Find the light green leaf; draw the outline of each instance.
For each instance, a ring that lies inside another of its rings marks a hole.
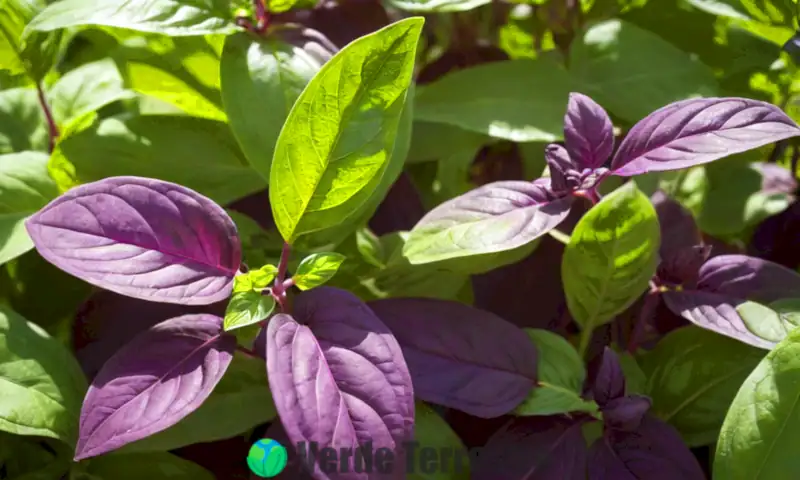
[[[415,405],[414,440],[419,448],[424,448],[430,451],[441,452],[441,455],[432,463],[436,466],[433,473],[427,473],[421,472],[423,463],[418,448],[410,449],[409,454],[411,458],[407,464],[411,467],[407,472],[407,479],[412,480],[468,480],[470,476],[469,458],[466,448],[458,436],[443,418],[423,402],[416,400]]]
[[[491,0],[387,0],[387,3],[393,7],[407,12],[420,13],[429,13],[460,12],[472,10],[482,6],[491,3]]]
[[[59,146],[64,156],[75,166],[78,178],[84,183],[113,176],[130,175],[155,178],[180,184],[204,194],[222,205],[265,188],[265,183],[246,163],[227,125],[221,122],[201,118],[184,116],[157,115],[153,116],[134,116],[123,119],[109,118],[88,129],[62,141]]]
[[[73,446],[76,440],[81,403],[87,387],[84,375],[74,358],[59,341],[52,338],[40,327],[28,321],[7,307],[0,305],[0,391],[4,392],[0,399],[0,430],[19,435],[31,435],[55,438]]]
[[[120,451],[131,452],[165,451],[180,448],[197,443],[212,442],[234,437],[275,418],[276,414],[265,371],[265,362],[261,359],[249,357],[237,353],[225,374],[206,401],[196,410],[170,428],[123,447]]]
[[[40,106],[36,90],[28,88],[16,88],[0,91],[0,154],[34,150],[47,152],[49,140],[47,125]]]
[[[59,193],[55,184],[48,174],[48,155],[38,152],[23,152],[12,154],[0,155],[0,265],[25,253],[33,248],[33,244],[24,226],[24,221],[30,216],[56,197]]]
[[[270,174],[270,199],[276,224],[283,237],[291,244],[301,234],[322,230],[337,225],[349,217],[371,197],[375,188],[380,184],[392,154],[411,79],[417,44],[424,20],[416,17],[400,21],[350,43],[322,67],[297,100],[280,134]]]
[[[585,332],[584,338],[588,338],[589,332],[598,326],[608,322],[631,305],[648,288],[648,283],[656,269],[660,236],[658,219],[654,208],[648,198],[636,186],[635,182],[629,182],[605,197],[584,215],[573,230],[562,260],[562,275],[569,311]]]
[[[528,396],[514,411],[514,415],[522,416],[541,415],[552,415],[579,411],[593,413],[597,412],[598,406],[592,401],[587,401],[581,397],[581,393],[586,374],[583,362],[575,348],[562,336],[545,330],[526,328],[525,330],[537,348],[538,354],[538,385],[532,389]]]
[[[33,19],[25,30],[27,36],[32,30],[49,31],[85,25],[97,25],[122,28],[144,32],[157,33],[172,36],[187,36],[217,33],[224,34],[235,32],[238,28],[233,22],[229,2],[225,0],[159,0],[145,5],[136,0],[61,0],[51,4]]]
[[[56,122],[59,126],[63,126],[118,100],[132,98],[133,93],[124,88],[122,79],[114,62],[108,58],[84,65],[68,72],[58,81],[48,93],[48,99]]]
[[[675,427],[690,446],[708,445],[715,442],[727,410],[742,383],[765,355],[764,351],[732,339],[695,326],[688,326],[672,332],[658,342],[654,349],[646,353],[642,358],[641,364],[648,378],[646,395],[650,396],[653,402],[652,412]]]
[[[334,276],[342,263],[344,262],[345,256],[337,253],[327,252],[321,253],[313,254],[303,259],[293,277],[295,285],[302,290],[308,290],[324,284]]]
[[[257,270],[255,270],[248,272],[248,276],[251,280],[252,284],[255,289],[263,289],[269,286],[272,281],[277,276],[278,268],[274,265],[269,264],[262,267]]]
[[[573,89],[574,82],[564,67],[548,57],[542,57],[535,60],[523,59],[489,63],[453,72],[424,87],[418,87],[415,105],[415,120],[446,124],[498,138],[519,142],[553,142],[563,138],[563,121],[569,94]]]
[[[637,26],[617,19],[596,23],[572,44],[570,70],[578,84],[581,92],[589,95],[611,113],[629,122],[636,122],[655,110],[669,103],[696,96],[718,96],[718,87],[712,70],[681,50],[652,33]]]
[[[44,0],[4,0],[0,7],[0,70],[7,70],[13,74],[25,73],[35,82],[40,82],[52,68],[56,61],[62,45],[63,32],[45,33],[36,33],[26,38],[22,38],[24,29],[34,16],[48,5]]]
[[[282,13],[294,9],[311,9],[317,4],[316,0],[266,0],[267,10],[271,13]]]
[[[747,15],[746,10],[742,8],[741,3],[737,0],[686,0],[687,3],[699,9],[716,16],[728,17],[740,20],[748,21],[752,19]]]
[[[229,331],[252,325],[267,319],[274,309],[275,305],[275,299],[270,295],[264,295],[260,292],[252,290],[246,291],[234,292],[226,309],[224,317],[224,330]]]
[[[231,127],[250,163],[265,179],[269,180],[269,172],[279,134],[295,102],[307,84],[321,68],[321,62],[305,50],[302,45],[293,45],[273,36],[265,39],[260,39],[246,33],[229,36],[226,41],[221,63],[222,96]]]
[[[188,480],[214,480],[215,476],[209,471],[197,464],[167,452],[129,453],[115,453],[93,458],[85,469],[85,474],[79,474],[75,480],[132,480],[151,479]]]
[[[800,441],[800,342],[800,330],[794,330],[770,352],[761,361],[742,384],[729,408],[721,428],[714,462],[713,479],[718,480],[759,480],[788,479],[800,468],[800,460],[795,447]]]

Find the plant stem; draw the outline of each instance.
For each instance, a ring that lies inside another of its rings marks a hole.
[[[580,358],[584,358],[587,352],[592,335],[594,329],[588,328],[590,329],[585,329],[581,331],[580,341],[578,351]]]
[[[291,251],[291,247],[288,243],[284,242],[282,249],[280,258],[275,282],[276,286],[280,284],[281,285],[283,284],[287,272],[290,255]]]
[[[56,141],[59,136],[59,131],[53,116],[49,105],[47,102],[41,83],[40,82],[37,86],[38,99],[45,116],[48,125],[49,135],[49,152],[52,153],[55,147]]]
[[[269,24],[269,14],[267,10],[265,5],[264,0],[253,0],[256,18],[256,24],[254,29],[255,33],[260,34],[265,33]]]

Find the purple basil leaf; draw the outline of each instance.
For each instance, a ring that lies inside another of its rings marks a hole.
[[[235,225],[222,208],[209,199],[180,185],[153,179],[134,177],[114,177],[76,187],[54,200],[30,218],[25,224],[38,252],[53,265],[89,283],[120,294],[151,301],[192,305],[206,305],[225,299],[230,295],[233,279],[241,263],[241,248]]]
[[[697,460],[674,428],[650,415],[646,415],[637,429],[631,432],[615,431],[607,431],[605,438],[597,441],[605,441],[633,478],[652,480],[704,480],[705,476]],[[615,477],[601,476],[595,472],[608,471],[609,460],[600,462],[605,468],[595,470],[592,465],[598,461],[597,452],[593,452],[592,463],[589,467],[589,480],[631,478],[623,476]]]
[[[554,192],[567,192],[579,186],[579,172],[575,168],[566,149],[560,145],[556,144],[549,144],[545,150],[545,158],[549,168],[551,183],[551,187]]]
[[[657,275],[660,280],[668,283],[682,285],[686,288],[694,288],[698,281],[700,269],[707,260],[710,254],[711,246],[690,246],[670,253],[669,256],[662,258],[657,270]]]
[[[759,348],[770,349],[778,343],[763,338],[753,333],[739,314],[736,309],[744,304],[745,300],[721,294],[701,291],[669,291],[661,295],[668,308],[673,312],[698,326],[730,337]]]
[[[632,431],[638,428],[641,423],[644,416],[649,410],[652,404],[650,398],[639,395],[632,395],[630,396],[617,398],[605,404],[601,410],[603,414],[604,424],[607,428],[624,431]]]
[[[778,264],[761,259],[744,255],[721,255],[711,259],[702,266],[698,283],[698,290],[717,293],[733,297],[769,303],[777,300],[797,297],[800,290],[800,274]]]
[[[651,200],[656,210],[658,216],[661,234],[661,244],[659,252],[662,259],[670,257],[673,253],[702,244],[702,236],[699,228],[692,214],[678,202],[671,198],[665,193],[659,190],[652,195]]]
[[[557,416],[534,416],[515,418],[491,437],[472,466],[472,480],[586,480],[588,450],[583,435],[580,422],[576,422]]]
[[[199,407],[210,394],[225,372],[231,361],[236,344],[235,336],[222,335],[222,319],[213,315],[197,314],[178,317],[165,321],[138,335],[108,360],[93,381],[84,400],[80,421],[80,434],[76,450],[75,461],[103,454],[171,427]]]
[[[728,97],[724,98],[701,98],[678,101],[655,111],[632,127],[621,144],[611,164],[611,169],[616,176],[632,176],[654,171],[675,170],[706,163],[788,138],[800,135],[800,127],[779,108],[766,102],[742,98]]]
[[[393,332],[401,346],[413,379],[415,394],[422,400],[460,410],[478,417],[489,418],[500,416],[510,412],[524,400],[537,380],[537,351],[524,331],[495,315],[457,302],[435,299],[413,298],[395,298],[368,302],[369,306]]]
[[[614,145],[613,125],[606,111],[589,97],[579,93],[570,93],[568,106],[564,121],[564,133],[566,149],[579,170],[586,168],[596,169],[602,166],[612,153]]]
[[[589,450],[588,467],[588,479],[591,480],[640,480],[630,472],[622,461],[616,454],[605,438],[600,438],[593,443]]]
[[[762,176],[762,182],[761,191],[764,193],[780,193],[793,195],[798,190],[798,184],[792,172],[786,168],[775,163],[761,162],[750,163],[751,167],[760,172]]]
[[[596,403],[602,407],[611,401],[619,398],[625,396],[625,378],[617,354],[606,346],[603,353],[590,367],[590,373],[589,378],[594,378],[593,389],[593,397]]]
[[[558,225],[569,213],[572,203],[572,197],[557,198],[546,182],[502,181],[485,185],[441,204],[428,213],[411,231],[402,253],[413,264],[430,263],[449,259],[511,250],[530,243]]]
[[[305,324],[299,324],[290,315],[280,314],[271,319],[267,329],[267,361],[268,379],[281,421],[292,444],[317,442],[319,447],[354,448],[371,441],[373,450],[386,447],[401,456],[403,443],[413,438],[414,394],[409,373],[399,345],[389,330],[365,304],[349,292],[331,287],[321,287],[303,293],[296,298],[293,314]],[[330,476],[316,463],[315,476],[319,479],[364,480],[370,477],[365,473],[354,472]],[[395,467],[403,466],[396,462]]]

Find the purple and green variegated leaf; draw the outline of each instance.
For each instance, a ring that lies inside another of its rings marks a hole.
[[[546,182],[535,183],[522,181],[501,181],[488,184],[441,204],[428,213],[412,230],[403,250],[404,255],[412,265],[428,263],[455,258],[508,251],[530,243],[558,225],[568,215],[572,202],[572,197],[556,198]]]
[[[603,439],[598,439],[593,448],[589,465],[589,480],[615,480],[628,478],[654,480],[702,480],[706,478],[697,460],[674,428],[650,415],[646,415],[637,429],[629,432],[615,430],[607,431]],[[597,442],[606,442],[608,445],[596,447]],[[616,461],[612,460],[611,453],[616,457]],[[631,476],[623,475],[626,470]]]
[[[665,303],[671,311],[700,327],[727,336],[756,347],[769,350],[787,333],[779,316],[764,306],[738,298],[716,293],[694,290],[670,291],[662,294]]]
[[[80,420],[80,432],[75,457],[76,461],[110,452],[130,443],[171,427],[198,408],[210,394],[225,372],[233,357],[236,341],[234,337],[222,334],[222,318],[206,314],[192,314],[169,319],[139,334],[108,360],[93,381],[84,400]]]
[[[592,387],[593,397],[595,401],[602,407],[613,400],[623,397],[625,395],[626,387],[624,372],[617,355],[612,349],[605,347],[602,354],[589,364],[589,378],[593,380]]]
[[[578,93],[570,93],[567,110],[564,120],[564,133],[566,149],[573,162],[580,169],[601,167],[611,155],[614,145],[613,125],[606,111],[592,99],[585,95]]]
[[[624,431],[633,431],[639,427],[646,413],[650,410],[652,403],[650,398],[639,395],[632,395],[630,396],[617,398],[605,404],[601,410],[603,415],[604,425],[608,428]]]
[[[655,111],[637,123],[629,132],[616,153],[611,165],[612,173],[619,176],[632,176],[654,171],[675,170],[703,164],[738,153],[753,149],[781,140],[800,135],[800,127],[779,108],[769,103],[745,98],[727,97],[723,98],[700,98],[678,101]]]
[[[373,449],[388,448],[400,456],[404,442],[412,439],[414,418],[414,394],[410,375],[400,347],[390,331],[368,307],[350,292],[330,287],[321,287],[303,293],[295,299],[294,314],[303,324],[284,314],[274,316],[267,327],[266,342],[268,380],[281,421],[292,444],[316,442],[320,448],[354,448],[371,441]],[[349,468],[350,472],[331,477],[316,462],[315,477],[319,479],[360,480],[376,478]],[[402,468],[395,468],[394,478],[403,478]]]
[[[394,334],[402,349],[413,379],[415,394],[422,400],[460,410],[480,418],[491,418],[509,413],[524,400],[537,381],[537,350],[524,331],[495,315],[457,302],[434,299],[412,298],[394,298],[368,302],[369,306]]]
[[[721,255],[711,259],[701,267],[698,285],[699,290],[722,294],[738,298],[770,303],[777,300],[800,297],[800,274],[779,264],[758,258],[744,255]]]
[[[241,247],[235,224],[220,206],[204,196],[177,184],[141,177],[113,177],[74,188],[51,202],[28,220],[26,226],[38,252],[56,267],[89,283],[120,294],[151,301],[192,305],[210,304],[227,298],[231,293],[233,278],[241,263]]]
[[[472,480],[586,480],[588,449],[582,433],[581,424],[559,416],[546,416],[544,417],[525,417],[515,418],[491,437],[472,467]]]
[[[563,146],[556,144],[550,144],[545,149],[545,157],[549,170],[551,182],[551,189],[555,192],[568,192],[580,186],[580,175],[570,158],[569,154]]]

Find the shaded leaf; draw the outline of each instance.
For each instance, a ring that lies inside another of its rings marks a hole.
[[[216,477],[210,472],[197,464],[167,452],[150,452],[148,453],[116,453],[99,457],[87,465],[86,472],[92,475],[92,479],[103,480],[138,480],[144,478],[168,478],[172,480],[212,480]]]

